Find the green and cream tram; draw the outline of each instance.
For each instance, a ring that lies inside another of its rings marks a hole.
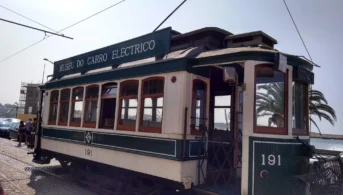
[[[269,195],[282,194],[290,194],[288,181],[292,176],[302,173],[308,162],[308,157],[297,137],[304,142],[309,142],[308,90],[314,79],[311,62],[297,56],[283,53],[275,49],[276,40],[260,31],[234,35],[227,31],[217,28],[209,27],[182,34],[168,28],[120,43],[62,60],[54,63],[54,73],[52,79],[42,86],[42,123],[36,137],[34,161],[40,163],[48,163],[54,158],[60,161],[62,165],[72,163],[101,167],[121,169],[163,181],[168,186],[176,185],[175,193],[191,189],[195,193],[202,193],[219,191],[231,194]]]

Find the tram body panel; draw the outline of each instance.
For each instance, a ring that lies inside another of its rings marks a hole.
[[[172,180],[178,182],[182,182],[182,162],[178,161],[165,159],[142,155],[132,153],[106,149],[97,147],[83,145],[81,144],[68,143],[60,141],[42,138],[42,147],[46,150],[51,151],[84,159],[97,162],[106,164],[150,175],[154,175],[163,178]],[[87,150],[91,152],[90,154],[87,154]],[[196,165],[193,163],[194,167]]]

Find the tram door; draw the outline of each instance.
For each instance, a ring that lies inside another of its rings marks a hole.
[[[207,173],[206,182],[212,185],[228,186],[230,184],[236,179],[236,169],[234,165],[235,141],[235,105],[235,86],[224,81],[223,76],[223,70],[218,68],[214,68],[211,70],[210,87],[210,103],[209,116],[208,147]]]

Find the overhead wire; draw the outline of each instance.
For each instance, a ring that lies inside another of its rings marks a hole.
[[[287,10],[294,25],[300,38],[307,53],[311,61],[312,62],[313,62],[312,58],[308,49],[304,41],[298,28],[294,20],[289,8],[288,7],[287,2],[286,4],[286,0],[283,0],[284,3]]]
[[[45,25],[30,18],[23,15],[8,8],[2,5],[0,5],[1,8],[2,6],[2,8],[7,10],[26,19],[31,21],[37,24],[46,28],[55,32],[57,32],[57,30],[55,30]]]
[[[118,5],[122,3],[127,0],[122,0],[108,7],[93,14],[81,20],[66,27],[56,32],[57,33],[59,33],[74,26],[91,18],[105,11]],[[28,49],[34,46],[50,37],[54,35],[49,35],[47,36],[46,36],[42,39],[24,48],[5,58],[1,60],[0,59],[0,63],[1,63],[11,58]]]

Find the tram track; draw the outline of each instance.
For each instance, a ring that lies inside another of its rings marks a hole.
[[[34,165],[34,164],[21,159],[10,154],[4,150],[0,151],[0,159],[5,163],[9,165],[22,172],[29,173],[27,172],[35,173],[40,172],[63,181],[69,184],[74,184],[82,187],[92,192],[98,194],[109,195],[113,195],[124,194],[119,188],[124,188],[125,194],[140,195],[156,195],[160,194],[158,189],[156,188],[146,191],[146,188],[144,194],[139,188],[133,186],[136,184],[127,184],[123,183],[123,180],[117,179],[113,179],[113,185],[119,187],[114,191],[103,188],[98,186],[103,186],[112,182],[106,181],[98,181],[94,182],[94,180],[88,178],[101,178],[99,174],[85,171],[87,170],[77,171],[72,171],[73,167],[68,166],[67,168],[63,168],[62,166],[58,165]],[[22,150],[23,151],[28,152],[33,151],[27,148],[16,147],[16,145],[9,140],[1,140],[0,145],[1,145]],[[134,178],[124,179],[133,183],[142,183]],[[72,185],[67,185],[71,188],[72,188]]]

